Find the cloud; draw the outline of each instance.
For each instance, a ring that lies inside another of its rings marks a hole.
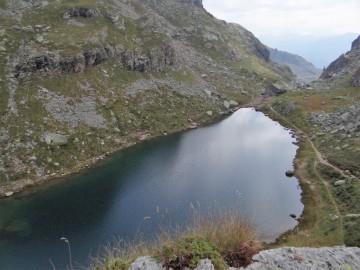
[[[215,16],[226,21],[239,23],[258,36],[266,34],[280,35],[289,33],[315,35],[320,36],[340,34],[351,32],[359,32],[360,18],[360,0],[304,0],[300,1],[296,0],[290,0],[286,1],[280,0],[202,0],[206,9]]]

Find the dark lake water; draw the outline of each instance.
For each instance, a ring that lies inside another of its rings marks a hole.
[[[249,218],[257,229],[261,240],[271,241],[287,230],[294,228],[297,222],[288,215],[293,214],[299,216],[302,212],[301,193],[297,179],[285,177],[285,171],[292,168],[297,147],[292,144],[294,140],[284,128],[261,113],[251,109],[242,109],[217,124],[143,143],[119,153],[105,161],[100,165],[70,179],[19,197],[8,198],[0,201],[0,269],[52,269],[49,257],[55,265],[56,269],[65,269],[68,261],[66,244],[59,238],[64,237],[70,240],[74,262],[85,265],[89,254],[96,255],[101,247],[117,238],[131,239],[138,232],[142,232],[146,238],[151,239],[161,226],[172,224],[185,224],[191,211],[190,207],[191,203],[202,212],[215,208],[221,209],[228,208],[238,210]]]

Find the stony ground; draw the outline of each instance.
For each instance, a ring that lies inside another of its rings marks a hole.
[[[272,270],[276,269],[293,270],[318,270],[322,269],[333,270],[339,270],[360,269],[360,248],[338,247],[308,248],[305,248],[283,247],[285,248],[274,249],[261,251],[261,252],[253,257],[254,262],[250,265],[244,268],[239,268],[243,270]],[[145,256],[137,259],[130,265],[129,270],[157,270],[164,269],[162,264],[149,257]],[[205,259],[200,261],[195,270],[214,270],[214,267],[209,259]],[[234,268],[229,268],[229,270],[237,270]]]

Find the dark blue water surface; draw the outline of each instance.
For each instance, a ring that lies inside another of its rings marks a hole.
[[[31,194],[24,194],[20,197],[9,198],[0,201],[0,269],[52,269],[49,259],[54,263],[56,269],[65,269],[68,264],[67,245],[59,238],[64,237],[70,240],[74,264],[86,265],[89,254],[95,256],[102,247],[117,238],[131,239],[138,232],[142,232],[145,238],[151,239],[161,226],[187,223],[191,204],[203,212],[215,207],[221,209],[227,208],[238,210],[249,218],[257,229],[261,240],[272,240],[298,223],[288,215],[293,213],[299,216],[304,208],[301,202],[301,191],[295,178],[287,178],[284,172],[292,167],[297,147],[292,144],[294,140],[284,128],[261,113],[251,109],[241,109],[226,119],[216,124],[144,143],[119,153],[105,161],[100,165],[70,179],[42,188]]]

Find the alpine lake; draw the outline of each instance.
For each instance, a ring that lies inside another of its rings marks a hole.
[[[117,239],[131,240],[139,234],[150,241],[163,228],[179,225],[184,226],[190,222],[189,218],[194,210],[203,214],[216,209],[228,209],[241,212],[251,222],[258,232],[258,240],[270,242],[286,231],[294,228],[298,223],[290,214],[300,216],[303,210],[301,199],[301,191],[297,178],[285,176],[287,170],[292,169],[297,147],[289,131],[260,112],[244,107],[218,123],[188,131],[151,140],[121,151],[101,162],[96,166],[64,180],[4,199],[0,200],[0,269],[52,269],[51,261],[57,269],[65,269],[69,262],[68,246],[60,238],[65,237],[70,241],[73,265],[86,267],[90,256],[96,256],[105,246],[110,245]]]

